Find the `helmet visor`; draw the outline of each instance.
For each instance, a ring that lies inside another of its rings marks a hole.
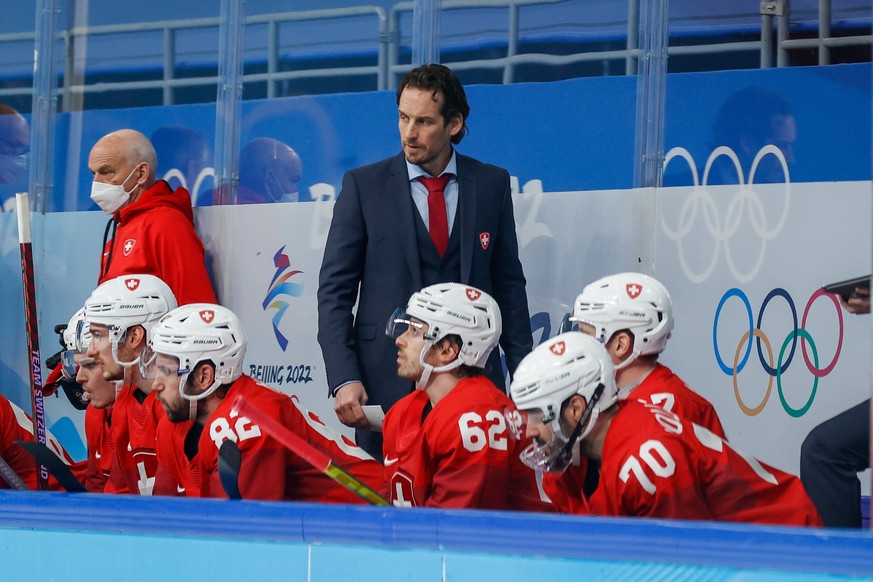
[[[70,380],[75,380],[77,374],[79,369],[79,363],[75,361],[75,356],[81,354],[81,352],[74,350],[66,350],[61,353],[61,373],[63,378]]]
[[[427,325],[411,316],[402,308],[397,307],[392,314],[388,321],[385,332],[389,337],[398,338],[411,328],[423,334]]]
[[[562,319],[560,328],[559,333],[563,333],[573,331],[579,331],[579,323],[577,319],[570,313],[565,313]]]

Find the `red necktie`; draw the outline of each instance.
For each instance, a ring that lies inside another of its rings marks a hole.
[[[429,232],[432,240],[440,256],[444,256],[449,240],[447,214],[444,193],[445,188],[452,176],[451,174],[444,174],[435,178],[422,176],[417,179],[428,189],[428,198]]]

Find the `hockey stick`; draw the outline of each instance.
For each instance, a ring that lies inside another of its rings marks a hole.
[[[41,373],[42,364],[39,349],[39,344],[32,245],[29,194],[25,192],[16,194],[16,205],[20,248],[27,342],[27,348],[30,358],[31,402],[37,442],[44,446],[46,442],[46,424]],[[48,484],[48,470],[43,464],[37,464],[37,489],[46,489]]]
[[[233,408],[239,414],[247,417],[262,428],[270,435],[305,461],[350,491],[356,494],[371,504],[381,506],[386,506],[390,503],[377,492],[335,464],[329,456],[310,444],[254,405],[248,402],[240,395],[234,400]]]
[[[46,467],[51,474],[65,490],[72,493],[88,492],[85,487],[73,474],[67,465],[53,452],[44,444],[36,442],[20,441],[15,442],[34,457],[40,465]]]
[[[229,498],[233,500],[238,500],[242,498],[239,489],[238,477],[241,464],[241,457],[239,449],[235,442],[231,440],[225,440],[219,449],[218,458],[218,470],[221,484]]]
[[[28,488],[26,484],[4,458],[0,457],[0,476],[12,489],[21,490],[27,490]]]

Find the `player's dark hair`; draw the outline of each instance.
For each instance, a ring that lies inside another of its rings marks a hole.
[[[470,113],[470,109],[463,86],[458,78],[448,67],[438,64],[428,64],[416,68],[406,74],[398,86],[396,94],[397,105],[399,105],[402,92],[406,87],[432,92],[432,96],[435,101],[438,93],[442,93],[444,100],[441,113],[446,123],[450,122],[453,117],[460,115],[462,122],[461,130],[451,138],[452,144],[459,144],[468,131],[466,123]]]
[[[206,365],[211,366],[214,373],[216,369],[215,363],[210,358],[205,360],[202,360],[196,364],[186,380],[186,385],[192,386],[192,377],[197,369],[201,366]],[[215,391],[215,393],[222,401],[226,396],[233,383],[234,382],[220,385]]]
[[[458,378],[471,378],[484,375],[486,374],[486,370],[482,368],[461,364],[462,365],[452,371]],[[462,338],[456,334],[450,334],[441,339],[440,341],[435,344],[438,349],[445,343],[450,343],[456,346],[460,350],[462,343]]]

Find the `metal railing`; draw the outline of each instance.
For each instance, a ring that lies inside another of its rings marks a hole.
[[[246,18],[247,27],[267,25],[266,71],[244,74],[244,83],[267,83],[266,97],[281,96],[280,85],[283,81],[358,76],[373,76],[376,89],[391,89],[408,67],[400,58],[404,47],[402,27],[404,16],[414,11],[414,2],[407,1],[396,4],[387,12],[381,6],[366,6],[253,15]],[[184,31],[220,27],[220,18],[214,17],[118,25],[76,27],[62,33],[66,55],[61,89],[64,111],[81,110],[85,94],[152,89],[161,89],[163,105],[173,104],[177,88],[216,85],[218,75],[180,77],[177,73],[177,36]],[[490,69],[502,71],[502,84],[516,82],[518,66],[524,65],[562,66],[588,62],[614,62],[622,64],[626,76],[636,74],[639,51],[638,35],[640,0],[628,0],[626,39],[622,48],[562,55],[520,52],[521,12],[526,7],[560,3],[566,0],[443,0],[441,10],[445,12],[479,9],[505,9],[508,13],[505,56],[493,58],[474,58],[448,63],[457,70]],[[816,38],[790,38],[791,0],[764,0],[760,2],[761,26],[759,39],[753,40],[668,47],[668,55],[716,55],[741,52],[759,52],[761,69],[774,66],[788,66],[790,50],[817,49],[819,65],[831,63],[831,49],[837,47],[871,45],[871,35],[832,37],[831,0],[819,0]],[[281,26],[293,22],[336,22],[344,19],[373,17],[373,25],[364,43],[372,41],[375,52],[375,64],[282,70]],[[162,32],[161,75],[156,79],[86,82],[85,59],[77,55],[93,37],[146,32]],[[34,33],[0,34],[0,43],[33,42]],[[30,95],[31,87],[0,88],[0,97]]]

